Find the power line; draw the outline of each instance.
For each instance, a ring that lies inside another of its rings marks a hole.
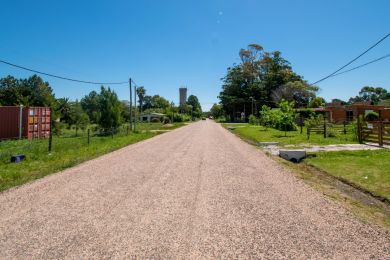
[[[332,77],[333,77],[349,72],[366,66],[379,61],[390,57],[390,54],[388,54],[386,55],[371,61],[355,67],[348,70],[337,73],[331,76]]]
[[[140,87],[139,86],[132,78],[131,80],[134,84],[136,87]]]
[[[90,84],[101,85],[121,85],[128,84],[128,81],[122,82],[99,82],[89,81],[74,79],[66,77],[56,75],[44,72],[39,71],[22,66],[18,65],[2,60],[0,60],[0,64],[1,63],[14,67],[24,70],[47,76],[56,78],[60,79],[74,82]]]
[[[355,61],[361,57],[372,49],[374,48],[387,38],[390,36],[390,33],[389,33],[383,37],[373,45],[366,50],[355,58],[349,62],[338,69],[334,72],[323,78],[315,82],[310,84],[310,85],[314,85],[327,79],[333,76]]]

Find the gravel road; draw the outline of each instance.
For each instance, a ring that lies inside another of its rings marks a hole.
[[[376,226],[362,223],[343,208],[305,184],[257,149],[245,143],[214,122],[208,120],[198,122],[130,146],[18,188],[9,190],[0,194],[0,259],[56,258],[179,258],[194,259],[217,258],[246,258],[286,259],[297,258],[390,259],[390,233]]]

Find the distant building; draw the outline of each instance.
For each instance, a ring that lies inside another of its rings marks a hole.
[[[181,87],[183,88],[179,88],[179,92],[180,96],[179,101],[180,106],[184,106],[186,104],[187,98],[187,88],[185,87]]]
[[[359,102],[349,105],[345,105],[340,102],[335,102],[331,103],[327,103],[325,108],[317,108],[311,109],[315,112],[324,114],[330,122],[336,123],[345,122],[349,122],[355,120],[360,115],[364,116],[369,112],[374,112],[378,113],[383,121],[390,121],[390,106],[373,105],[369,102]]]
[[[150,123],[151,122],[157,119],[160,121],[161,121],[161,120],[165,115],[166,114],[156,113],[144,113],[140,115],[141,122],[142,122],[146,121]]]

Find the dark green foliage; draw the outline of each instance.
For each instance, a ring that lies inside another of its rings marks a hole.
[[[223,116],[223,112],[222,105],[217,104],[213,104],[213,105],[210,110],[210,112],[211,116],[212,116],[216,119],[217,119]]]
[[[88,115],[91,122],[96,123],[97,123],[100,115],[99,100],[99,96],[97,92],[95,91],[91,91],[90,93],[82,98],[80,102],[81,106],[83,109]]]
[[[169,117],[164,116],[161,121],[162,121],[163,124],[167,124],[171,123],[171,121]]]
[[[252,125],[257,125],[258,123],[258,119],[255,117],[257,116],[251,115],[249,117],[249,122],[248,123]]]
[[[139,110],[141,114],[143,110],[143,102],[145,97],[146,91],[146,89],[142,86],[141,86],[136,89],[136,90],[138,98],[139,106]]]
[[[296,116],[293,110],[293,104],[287,101],[282,101],[279,105],[280,108],[276,109],[272,109],[264,104],[260,113],[260,121],[259,119],[260,124],[266,127],[272,127],[279,130],[284,131],[292,131],[296,130],[296,126],[295,121]]]
[[[358,96],[350,98],[349,103],[362,102],[371,102],[376,105],[376,103],[377,105],[380,101],[385,100],[390,98],[390,93],[385,89],[380,87],[376,87],[364,86],[360,91]]]
[[[293,71],[288,61],[281,57],[281,53],[277,51],[272,53],[264,52],[262,47],[256,44],[248,45],[248,49],[242,49],[240,52],[241,63],[230,68],[228,68],[226,76],[222,79],[223,83],[222,90],[219,96],[224,112],[233,120],[239,117],[241,113],[245,111],[246,117],[251,113],[252,99],[256,106],[266,105],[270,107],[277,107],[277,105],[284,97],[290,101],[294,101],[297,106],[306,106],[314,96],[318,88],[307,84],[301,77]],[[291,96],[289,90],[293,90]]]
[[[315,112],[311,109],[307,108],[308,109],[302,109],[298,111],[298,117],[301,117],[305,119],[305,118],[309,118],[313,116],[315,116]]]
[[[122,107],[120,101],[119,101],[116,93],[109,88],[106,88],[102,86],[101,89],[98,100],[99,100],[99,106],[100,114],[98,122],[100,126],[104,129],[109,129],[113,128],[116,129],[121,123],[121,109]]]
[[[190,95],[187,100],[187,105],[191,106],[190,109],[189,114],[193,114],[191,115],[195,118],[200,118],[202,115],[202,109],[198,99],[195,95]]]
[[[79,102],[77,101],[76,101],[70,106],[69,119],[68,121],[69,125],[74,125],[76,130],[75,135],[76,133],[76,137],[78,133],[78,129],[85,130],[89,124],[89,119],[88,115],[84,112]]]
[[[143,111],[145,111],[147,109],[166,109],[171,106],[168,100],[158,95],[153,95],[155,96],[144,96],[143,101]]]
[[[26,79],[17,79],[11,76],[0,79],[0,99],[1,105],[6,106],[22,105],[27,106],[45,106],[55,108],[56,102],[53,91],[48,82],[44,82],[38,75],[34,75]]]
[[[314,98],[310,101],[310,102],[308,107],[313,108],[325,107],[326,102],[324,98],[320,97],[316,97]]]
[[[365,119],[369,121],[374,121],[379,119],[379,114],[375,112],[369,112],[365,115]]]

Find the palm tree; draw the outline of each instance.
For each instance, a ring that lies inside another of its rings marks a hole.
[[[143,101],[146,93],[146,89],[142,86],[138,87],[136,91],[137,91],[138,99],[139,97],[140,109],[140,113],[142,114],[143,105]]]

